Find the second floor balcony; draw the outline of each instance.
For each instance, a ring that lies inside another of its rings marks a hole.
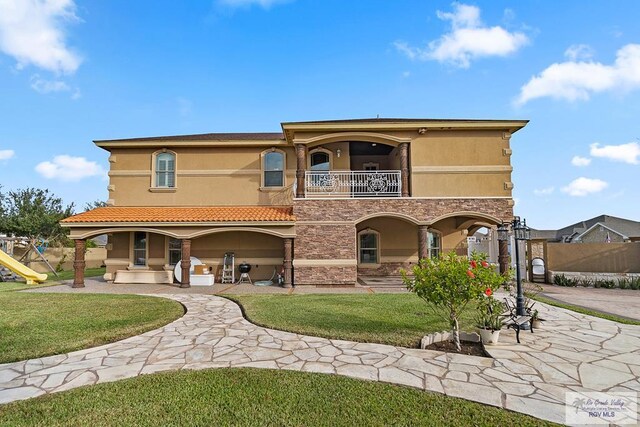
[[[372,170],[370,171],[305,171],[305,179],[304,198],[311,198],[342,197],[349,198],[376,197],[402,197],[402,179],[400,170]]]

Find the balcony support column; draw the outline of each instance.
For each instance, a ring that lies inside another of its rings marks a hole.
[[[181,281],[180,288],[190,288],[190,276],[191,262],[190,260],[191,256],[191,239],[183,239],[181,242],[182,255],[181,264]]]
[[[293,238],[285,238],[284,241],[284,288],[292,288],[292,271],[293,249]]]
[[[85,286],[84,279],[84,272],[86,265],[85,259],[86,241],[85,239],[74,239],[75,247],[75,255],[73,264],[74,272],[74,279],[72,287],[75,288],[82,288]]]
[[[295,197],[298,198],[305,198],[305,179],[306,165],[307,149],[306,145],[302,144],[295,144],[296,154],[297,167],[296,172],[296,179],[297,187]]]
[[[428,226],[422,225],[418,227],[418,254],[419,260],[421,260],[429,257],[428,250]]]
[[[400,143],[398,147],[400,155],[401,177],[401,197],[409,197],[409,164],[408,151],[409,143]]]

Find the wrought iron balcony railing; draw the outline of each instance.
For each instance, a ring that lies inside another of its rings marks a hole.
[[[402,193],[401,171],[397,170],[390,170],[386,171],[305,171],[305,198],[336,197],[400,197]]]

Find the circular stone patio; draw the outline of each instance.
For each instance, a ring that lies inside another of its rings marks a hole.
[[[162,328],[111,344],[66,354],[0,365],[0,404],[83,386],[167,370],[245,367],[319,372],[404,385],[504,408],[560,423],[565,421],[565,391],[640,391],[640,326],[624,325],[538,303],[541,316],[548,320],[534,334],[523,330],[520,345],[516,344],[513,331],[503,331],[500,345],[488,348],[493,359],[384,345],[325,339],[259,327],[244,319],[239,307],[232,301],[214,295],[174,294],[160,296],[177,300],[186,306],[187,314]]]

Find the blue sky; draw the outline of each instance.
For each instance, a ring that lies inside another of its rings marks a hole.
[[[281,121],[376,117],[479,118],[530,119],[530,124],[512,137],[516,211],[536,228],[556,228],[603,213],[640,220],[640,131],[638,127],[640,112],[640,4],[636,1],[583,1],[473,2],[427,1],[260,0],[166,1],[0,0],[0,182],[6,190],[30,186],[44,188],[80,206],[97,199],[106,199],[107,153],[93,146],[92,139],[212,132],[279,131]]]

